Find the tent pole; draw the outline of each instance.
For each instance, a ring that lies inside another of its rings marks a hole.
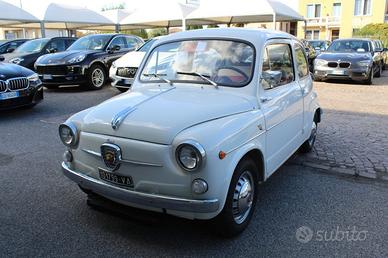
[[[276,30],[276,13],[273,13],[273,29]]]
[[[43,21],[40,22],[41,37],[44,38],[46,37],[45,29],[45,25]]]
[[[115,24],[115,33],[119,33],[120,31],[120,25],[119,24]]]
[[[186,31],[186,19],[184,18],[182,18],[182,31]]]

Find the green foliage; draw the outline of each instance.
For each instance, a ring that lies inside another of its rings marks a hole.
[[[202,25],[189,25],[188,27],[187,25],[187,30],[191,30],[202,29],[203,28]]]
[[[105,5],[102,9],[102,11],[114,10],[125,9],[125,3],[121,3],[119,4],[115,4]]]
[[[134,35],[138,36],[146,40],[149,37],[147,31],[144,29],[134,29],[130,30],[125,30],[120,32],[126,34]]]
[[[212,25],[208,25],[207,28],[218,28],[220,27],[216,24],[210,24]]]
[[[159,36],[167,35],[167,30],[164,28],[159,28],[155,29],[152,29],[148,30],[148,34],[149,38],[151,38]]]
[[[354,36],[368,38],[376,39],[380,39],[383,43],[385,47],[388,47],[388,24],[386,23],[378,23],[374,24],[372,23],[363,27],[354,34]]]

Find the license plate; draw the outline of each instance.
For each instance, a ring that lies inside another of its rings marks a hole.
[[[337,75],[344,75],[345,73],[345,71],[341,70],[334,70],[332,73],[332,74]]]
[[[133,181],[131,177],[127,176],[118,175],[111,172],[109,172],[103,169],[99,168],[99,175],[102,180],[115,184],[128,187],[133,187]]]
[[[5,93],[0,93],[0,99],[3,100],[15,98],[19,97],[19,92],[7,92]]]
[[[52,75],[48,74],[44,74],[43,77],[44,80],[52,80],[53,79]]]
[[[131,85],[133,80],[129,79],[124,79],[124,84],[129,85]]]

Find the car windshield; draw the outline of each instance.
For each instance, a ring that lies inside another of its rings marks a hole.
[[[112,37],[109,35],[92,35],[90,36],[86,36],[79,39],[72,44],[68,49],[69,50],[102,50],[106,47]]]
[[[311,41],[309,42],[311,46],[315,49],[317,48],[321,49],[325,49],[326,47],[326,45],[324,41]]]
[[[47,43],[48,43],[49,39],[37,39],[29,41],[28,41],[19,46],[15,51],[15,53],[36,53],[41,51]]]
[[[153,44],[156,40],[157,39],[152,39],[147,41],[136,51],[143,52],[148,52]]]
[[[164,44],[157,47],[153,50],[146,63],[140,77],[141,81],[146,82],[167,82],[169,83],[182,82],[210,84],[217,86],[241,87],[246,85],[251,79],[253,71],[254,61],[254,50],[252,46],[242,42],[229,40],[187,40]]]
[[[329,52],[370,52],[370,45],[368,41],[364,40],[340,40],[338,41],[334,41],[330,46],[328,49]]]

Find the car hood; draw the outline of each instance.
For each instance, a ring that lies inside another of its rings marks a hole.
[[[146,53],[145,52],[137,51],[133,51],[135,52],[130,52],[126,54],[114,62],[117,67],[139,67],[139,66],[143,59]]]
[[[37,56],[40,54],[38,53],[6,53],[8,54],[4,54],[0,55],[3,56],[5,62],[9,62],[11,60],[15,58],[25,58],[23,59],[27,58]]]
[[[316,58],[321,59],[328,61],[335,61],[337,62],[338,60],[343,61],[347,61],[351,62],[353,61],[370,60],[371,58],[371,54],[369,53],[348,53],[330,52],[326,52],[322,53]]]
[[[67,50],[69,51],[65,51],[51,54],[47,54],[43,56],[38,60],[37,65],[45,65],[49,64],[50,65],[67,63],[67,61],[75,57],[77,57],[81,55],[87,55],[96,53],[101,51],[96,51],[90,50],[86,51],[72,50]]]
[[[5,80],[17,77],[27,77],[33,74],[34,72],[29,69],[26,68],[18,65],[7,63],[0,62],[0,80]]]
[[[204,122],[252,110],[255,104],[245,96],[233,94],[222,89],[218,89],[196,85],[194,86],[182,86],[161,88],[157,87],[145,87],[120,95],[105,102],[91,109],[84,117],[82,123],[81,130],[86,132],[121,137],[167,145],[171,144],[176,135],[185,129]],[[116,130],[113,129],[111,123],[114,117],[126,110],[128,111],[123,121]]]

